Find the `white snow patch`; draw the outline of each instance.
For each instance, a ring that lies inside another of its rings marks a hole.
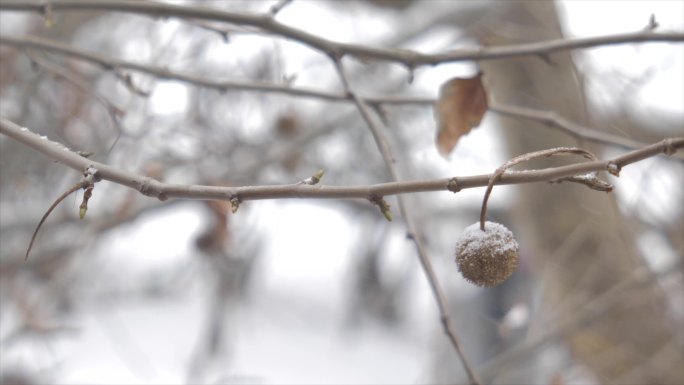
[[[511,231],[503,225],[495,222],[485,221],[485,231],[480,230],[480,222],[478,221],[465,229],[458,241],[456,248],[461,250],[461,245],[465,246],[463,252],[469,254],[481,249],[486,246],[501,253],[505,253],[511,250],[518,250],[518,245]]]

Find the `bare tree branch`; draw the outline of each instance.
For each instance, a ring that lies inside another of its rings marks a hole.
[[[610,134],[580,125],[561,116],[555,111],[538,110],[530,108],[499,104],[494,106],[490,106],[489,110],[500,115],[522,118],[538,121],[548,126],[557,128],[566,133],[574,137],[611,145],[615,145],[623,148],[632,149],[636,149],[644,146],[644,143],[624,137]]]
[[[34,37],[19,37],[0,36],[0,43],[24,49],[38,49],[75,58],[97,64],[106,70],[118,71],[124,69],[148,74],[161,79],[171,79],[206,88],[215,89],[221,92],[226,92],[230,90],[246,90],[251,91],[280,93],[298,97],[314,98],[323,100],[349,102],[354,100],[347,94],[330,92],[308,88],[295,87],[270,83],[209,78],[186,74],[156,66],[134,63],[84,51],[56,42]],[[627,138],[602,132],[573,122],[551,111],[499,104],[494,106],[490,106],[489,111],[503,115],[534,120],[559,129],[577,138],[603,143],[629,149],[634,149],[645,147],[644,143]],[[415,105],[434,106],[435,98],[397,95],[362,95],[361,98],[368,104],[375,106],[382,104],[401,105]]]
[[[656,42],[684,42],[684,33],[677,32],[657,33],[647,30],[629,33],[588,38],[562,39],[516,45],[470,49],[462,49],[432,54],[426,54],[415,51],[402,49],[391,49],[335,42],[283,24],[273,19],[270,14],[259,15],[255,14],[242,14],[207,8],[160,3],[119,0],[70,0],[42,1],[8,0],[0,2],[0,10],[23,11],[32,11],[48,15],[53,12],[62,11],[95,10],[144,14],[161,17],[191,18],[257,27],[270,32],[307,45],[325,54],[340,57],[347,55],[366,60],[371,59],[401,63],[410,68],[421,66],[460,61],[481,61],[535,55],[543,56],[559,51],[629,43]]]
[[[85,168],[92,165],[97,168],[102,179],[135,189],[144,195],[156,197],[161,200],[172,198],[208,200],[229,200],[234,197],[239,197],[241,201],[254,200],[295,198],[320,199],[337,199],[356,198],[367,199],[372,195],[385,196],[412,193],[436,191],[448,191],[457,192],[463,189],[487,186],[491,175],[462,176],[444,179],[405,181],[359,186],[336,186],[296,184],[263,186],[221,187],[217,186],[173,184],[163,183],[152,178],[129,172],[88,159],[70,150],[62,144],[40,136],[4,118],[0,118],[0,132],[56,161],[80,172]],[[494,185],[507,185],[540,182],[550,182],[562,178],[595,171],[618,170],[625,166],[662,153],[669,155],[684,147],[684,136],[664,140],[609,160],[586,162],[546,169],[525,171],[510,171],[502,175]]]
[[[119,71],[123,69],[149,74],[159,79],[175,80],[207,88],[215,89],[221,92],[232,90],[244,90],[281,93],[293,96],[316,98],[333,101],[350,101],[349,97],[343,94],[327,92],[319,90],[306,88],[296,88],[285,84],[281,85],[270,83],[210,78],[181,73],[157,66],[135,63],[89,52],[71,47],[65,44],[45,39],[30,36],[22,37],[0,36],[0,43],[24,49],[39,49],[89,62],[96,64],[106,70]],[[368,95],[363,98],[369,103],[375,104],[379,103],[388,104],[425,104],[430,105],[434,103],[434,99],[426,98],[386,96],[374,96]]]
[[[461,361],[471,384],[481,385],[482,381],[467,357],[453,328],[449,314],[449,305],[445,294],[439,283],[438,279],[417,228],[411,211],[409,211],[403,196],[397,196],[400,212],[405,221],[408,235],[415,245],[421,266],[425,274],[438,307],[441,322],[445,332]],[[345,90],[352,99],[371,132],[379,151],[390,174],[395,182],[399,182],[400,178],[394,165],[395,161],[388,142],[379,126],[374,122],[367,104],[354,91],[347,76],[340,57],[332,57],[333,61]],[[384,215],[391,220],[391,216],[387,209],[382,209]]]

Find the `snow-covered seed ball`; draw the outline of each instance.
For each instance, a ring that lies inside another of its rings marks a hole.
[[[461,273],[465,279],[479,286],[491,287],[499,284],[506,280],[516,269],[518,265],[518,256],[519,246],[511,231],[501,224],[487,221],[485,225],[485,231],[481,231],[479,222],[467,227],[457,242],[456,247],[456,262]]]

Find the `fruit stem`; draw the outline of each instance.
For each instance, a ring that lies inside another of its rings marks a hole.
[[[513,158],[497,168],[490,178],[484,197],[480,217],[480,229],[485,232],[485,220],[487,207],[487,203],[493,189],[494,184],[508,168],[520,163],[528,161],[536,158],[547,157],[555,155],[580,155],[590,160],[597,160],[598,158],[592,153],[584,149],[573,147],[558,147],[524,154]]]

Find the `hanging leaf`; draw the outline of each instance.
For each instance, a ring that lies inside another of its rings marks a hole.
[[[473,127],[477,127],[480,123],[484,114],[488,108],[487,95],[482,82],[482,72],[471,78],[453,78],[444,83],[440,89],[440,94],[435,109],[435,115],[438,126],[438,130],[436,142],[439,153],[445,157],[453,150],[461,136],[468,134]]]

